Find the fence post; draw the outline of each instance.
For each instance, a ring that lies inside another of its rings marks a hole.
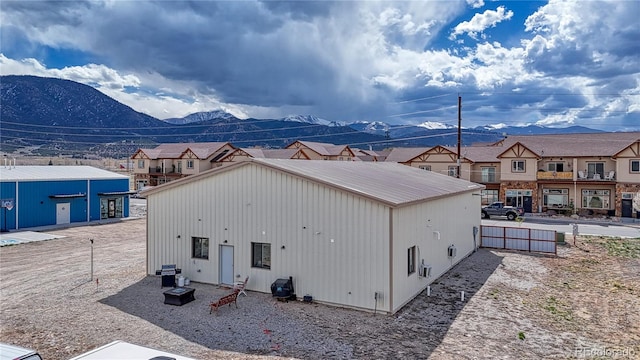
[[[506,249],[506,227],[503,227],[503,236],[502,234],[503,240],[503,249]]]

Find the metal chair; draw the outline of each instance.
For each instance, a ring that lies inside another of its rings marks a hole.
[[[234,290],[238,291],[240,293],[237,295],[243,294],[247,297],[247,293],[245,291],[246,284],[248,283],[249,277],[248,275],[243,282],[235,282],[234,285]]]

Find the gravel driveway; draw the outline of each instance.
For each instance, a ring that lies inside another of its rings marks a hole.
[[[196,289],[195,300],[182,306],[164,305],[160,277],[145,275],[146,221],[142,219],[48,231],[61,238],[0,248],[0,341],[38,349],[45,359],[67,359],[114,340],[122,340],[200,359],[256,359],[282,357],[309,359],[358,359],[420,358],[449,359],[578,358],[580,349],[612,349],[640,354],[640,288],[640,263],[637,257],[610,255],[601,240],[581,239],[580,247],[565,246],[560,248],[558,257],[481,249],[432,284],[431,297],[424,292],[397,314],[388,316],[301,302],[277,302],[268,294],[252,292],[238,298],[238,306],[224,306],[215,314],[209,314],[209,303],[230,291],[219,286],[192,282],[190,286]],[[90,239],[94,239],[94,280],[90,281]],[[465,291],[465,301],[460,300],[460,291]]]

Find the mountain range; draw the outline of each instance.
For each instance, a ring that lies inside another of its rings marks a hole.
[[[42,155],[54,155],[65,154],[81,157],[88,154],[118,158],[128,157],[139,148],[154,147],[160,143],[195,142],[230,142],[236,146],[247,147],[281,148],[297,140],[301,140],[350,145],[354,147],[381,149],[385,147],[451,145],[457,144],[457,128],[443,123],[429,122],[417,125],[392,125],[381,122],[370,122],[362,121],[350,123],[321,119],[312,115],[293,115],[276,119],[240,119],[222,110],[195,113],[184,117],[161,120],[139,112],[107,96],[90,86],[63,79],[8,75],[0,77],[0,148],[3,152],[24,151]],[[499,126],[461,129],[462,144],[497,141],[506,135],[597,132],[597,130],[577,126],[563,129],[535,126],[521,127]]]

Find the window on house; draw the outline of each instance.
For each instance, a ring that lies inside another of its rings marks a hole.
[[[187,163],[186,166],[187,164],[187,169],[193,169],[194,167],[194,161],[192,160],[187,160],[186,163]]]
[[[563,172],[564,170],[564,163],[562,162],[551,162],[547,163],[547,170],[551,172]]]
[[[192,237],[192,258],[207,259],[209,258],[209,239],[200,237]]]
[[[494,202],[500,201],[499,200],[499,196],[498,192],[500,192],[496,189],[490,189],[488,190],[486,189],[481,191],[481,204],[484,205],[488,205]]]
[[[496,168],[494,167],[482,167],[481,170],[482,177],[481,181],[487,183],[491,183],[496,181]]]
[[[568,189],[543,189],[543,206],[554,208],[565,208],[569,206]]]
[[[177,171],[178,173],[182,173],[182,161],[177,161]]]
[[[640,173],[640,160],[631,160],[630,163],[630,172],[633,173]]]
[[[525,172],[525,161],[523,160],[513,160],[512,163],[512,172]]]
[[[449,166],[448,169],[448,175],[454,177],[458,176],[457,175],[457,171],[458,167],[456,166]]]
[[[271,244],[265,243],[252,243],[252,267],[270,269],[271,261]]]
[[[413,247],[408,248],[408,275],[410,275],[416,272],[416,246],[411,246]]]
[[[431,165],[420,165],[419,168],[423,170],[430,171],[431,171]]]
[[[610,190],[582,190],[582,202],[583,208],[598,209],[609,209],[610,194]]]
[[[145,160],[141,159],[140,160],[139,158],[137,167],[140,169],[144,169],[145,167]]]

